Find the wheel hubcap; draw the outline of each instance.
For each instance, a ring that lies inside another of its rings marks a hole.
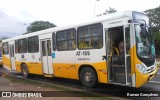
[[[85,79],[88,83],[89,82],[92,80],[92,76],[91,73],[87,72],[86,74],[85,72]]]

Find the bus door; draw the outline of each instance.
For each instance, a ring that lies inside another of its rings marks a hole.
[[[106,47],[107,57],[108,71],[108,78],[110,83],[120,84],[131,85],[131,69],[130,52],[130,27],[128,26],[118,26],[120,27],[115,27],[106,29]]]
[[[16,70],[15,61],[14,46],[12,43],[10,46],[9,44],[9,48],[10,52],[9,51],[10,57],[11,69],[12,70]]]
[[[43,69],[43,73],[46,74],[53,74],[52,62],[51,49],[51,39],[42,39],[41,42],[41,56]]]

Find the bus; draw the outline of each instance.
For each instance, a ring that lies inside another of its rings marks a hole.
[[[22,72],[23,77],[26,78],[31,74],[43,75],[46,77],[57,77],[73,79],[78,80],[86,87],[94,87],[98,83],[114,84],[118,85],[134,87],[138,88],[142,86],[150,80],[156,75],[157,71],[156,61],[155,56],[155,49],[149,22],[149,18],[144,14],[140,12],[132,11],[124,11],[110,14],[81,24],[62,27],[56,27],[43,30],[36,32],[31,33],[10,38],[2,41],[3,51],[2,59],[3,59],[3,67],[9,70],[18,72]]]
[[[0,38],[0,67],[2,64],[2,40]]]

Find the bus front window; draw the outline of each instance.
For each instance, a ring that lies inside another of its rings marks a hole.
[[[139,57],[140,56],[142,58],[150,58],[155,56],[155,51],[154,46],[152,40],[153,42],[151,35],[152,34],[148,31],[148,27],[144,26],[143,24],[139,25],[137,25],[139,24],[135,25],[136,37],[137,53]]]

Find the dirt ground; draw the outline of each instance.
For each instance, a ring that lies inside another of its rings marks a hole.
[[[159,62],[160,62],[160,58],[156,58],[156,61]]]
[[[57,91],[56,89],[43,87],[39,86],[34,86],[36,85],[29,84],[18,82],[13,82],[3,77],[2,76],[4,75],[0,76],[0,91]],[[43,97],[35,98],[31,97],[33,98],[29,97],[23,97],[17,98],[19,97],[7,98],[1,97],[0,100],[93,100],[92,98],[84,97]]]

